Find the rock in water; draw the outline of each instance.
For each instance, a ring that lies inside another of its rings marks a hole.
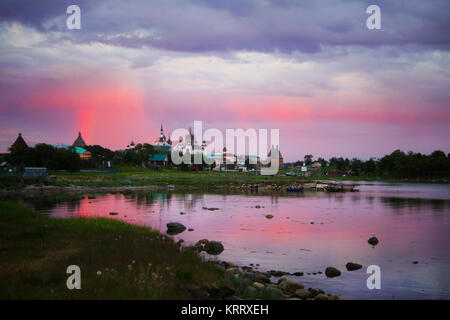
[[[118,213],[116,212],[110,212],[109,215],[118,215]]]
[[[220,242],[214,241],[209,241],[209,242],[205,244],[204,249],[207,253],[213,255],[217,255],[224,251],[224,247]]]
[[[379,241],[376,237],[372,236],[374,237],[371,237],[368,241],[369,244],[373,245],[373,246],[378,244],[379,242]]]
[[[341,274],[341,272],[337,269],[333,267],[327,267],[325,271],[326,276],[330,278],[340,276]]]
[[[174,235],[181,233],[185,230],[186,230],[186,228],[183,224],[175,222],[171,222],[166,225],[167,227],[167,234]]]
[[[356,263],[349,262],[346,264],[346,268],[349,272],[350,271],[358,270],[362,268],[362,265]]]

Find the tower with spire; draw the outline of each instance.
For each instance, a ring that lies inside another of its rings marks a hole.
[[[171,140],[166,138],[165,134],[164,133],[163,126],[161,123],[160,134],[159,138],[155,141],[154,146],[155,149],[163,151],[169,151],[170,153],[171,149],[172,142]]]
[[[21,133],[19,133],[17,138],[13,144],[12,144],[10,148],[13,149],[17,149],[28,148],[28,146],[24,139],[23,138]]]
[[[87,145],[83,139],[81,135],[81,132],[79,132],[79,134],[77,138],[72,145],[74,147],[86,147]]]

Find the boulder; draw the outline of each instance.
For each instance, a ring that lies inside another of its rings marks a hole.
[[[281,278],[284,279],[280,281],[278,286],[284,291],[286,291],[290,293],[294,293],[297,289],[304,289],[304,288],[303,284],[302,284],[286,278]]]
[[[329,300],[329,297],[326,295],[322,293],[320,293],[314,297],[314,300]]]
[[[327,267],[325,271],[326,276],[330,278],[336,277],[341,275],[341,272],[337,269],[333,267]]]
[[[224,251],[224,247],[220,242],[214,241],[209,241],[209,242],[205,244],[204,249],[207,253],[213,255],[217,255]]]
[[[350,262],[349,261],[346,265],[346,269],[349,271],[351,271],[358,270],[362,268],[362,265],[356,263]]]
[[[196,246],[201,245],[205,245],[210,242],[209,241],[208,239],[202,239],[198,241],[195,245]]]
[[[375,237],[374,236],[368,239],[368,243],[374,246],[378,244],[379,242],[379,240]]]
[[[320,293],[319,290],[318,290],[314,288],[310,288],[307,290],[311,293],[311,297],[314,297]]]
[[[255,288],[260,290],[264,289],[264,284],[259,282],[255,282],[253,283],[253,287],[255,287]]]
[[[300,298],[302,299],[306,299],[312,297],[312,293],[309,291],[305,289],[298,289],[295,291],[295,295]]]
[[[183,232],[186,228],[183,224],[175,222],[170,222],[172,223],[167,223],[167,233],[171,235],[175,235]]]
[[[265,275],[266,274],[261,273],[257,273],[255,277],[255,281],[263,283],[270,283],[270,278]]]

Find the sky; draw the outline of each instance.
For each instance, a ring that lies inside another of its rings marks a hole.
[[[337,156],[362,158],[381,157],[397,149],[426,153],[439,149],[450,153],[450,1],[391,0],[387,1],[336,0],[303,1],[285,0],[235,0],[95,1],[1,0],[0,5],[0,152],[6,152],[20,131],[28,143],[72,144],[80,130],[87,144],[98,144],[113,149],[124,149],[130,141],[154,143],[162,123],[167,136],[174,129],[192,127],[195,120],[202,120],[204,129],[280,129],[280,149],[285,161],[300,160],[306,154],[327,158]],[[81,30],[68,30],[66,8],[73,3],[81,8]],[[368,30],[366,8],[373,3],[381,8],[381,30]]]

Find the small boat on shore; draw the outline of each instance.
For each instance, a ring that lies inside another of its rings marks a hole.
[[[344,190],[345,189],[341,186],[334,185],[330,185],[324,188],[325,193],[326,192],[343,192]]]
[[[302,192],[304,191],[304,187],[300,185],[291,185],[293,186],[288,186],[286,189],[287,192]]]

